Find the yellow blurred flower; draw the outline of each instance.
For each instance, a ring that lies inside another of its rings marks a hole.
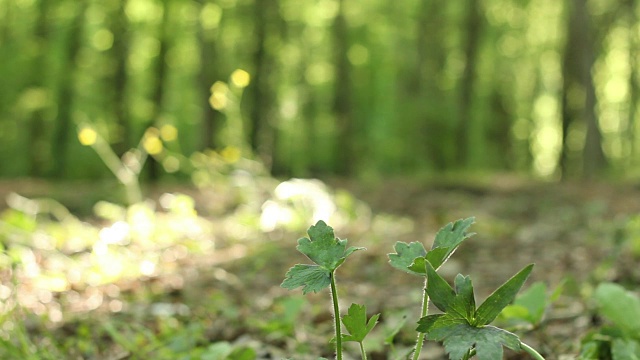
[[[249,85],[250,81],[250,75],[247,71],[240,69],[236,69],[231,75],[231,81],[235,86],[239,88],[243,88]]]
[[[97,139],[97,134],[95,130],[89,127],[84,127],[79,131],[78,136],[78,138],[81,144],[85,146],[89,146],[94,145]]]
[[[241,151],[239,148],[232,146],[228,146],[221,151],[220,154],[227,163],[234,163],[238,161],[240,159],[241,155]]]
[[[156,155],[160,154],[163,150],[163,144],[161,140],[157,136],[151,135],[144,138],[143,142],[143,146],[146,152],[151,155]]]

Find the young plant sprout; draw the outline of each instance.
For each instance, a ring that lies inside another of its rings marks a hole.
[[[474,217],[451,222],[439,230],[429,252],[418,242],[407,243],[397,242],[394,248],[396,252],[388,255],[392,266],[425,279],[421,311],[416,330],[418,334],[412,360],[419,359],[425,339],[442,342],[450,360],[467,360],[474,356],[481,360],[500,360],[503,355],[503,347],[526,352],[538,360],[545,360],[536,350],[521,341],[517,335],[489,324],[513,301],[533,269],[533,264],[528,265],[492,293],[480,306],[476,307],[472,283],[469,276],[457,275],[453,287],[436,272],[463,241],[474,234],[466,232],[474,221]],[[290,290],[301,286],[303,293],[317,292],[329,286],[331,291],[335,325],[336,359],[342,360],[342,342],[353,341],[359,343],[362,359],[368,359],[363,344],[364,339],[375,326],[381,314],[376,314],[367,320],[365,305],[351,304],[347,314],[341,319],[335,277],[336,269],[355,251],[365,249],[360,247],[346,247],[347,241],[335,237],[333,229],[321,220],[308,229],[309,238],[299,238],[297,249],[316,264],[298,264],[289,269],[281,286]],[[430,300],[443,313],[428,315],[428,304]],[[341,334],[341,320],[344,325],[349,334]]]

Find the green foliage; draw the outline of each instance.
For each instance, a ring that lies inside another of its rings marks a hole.
[[[451,255],[464,240],[473,234],[466,232],[475,219],[469,218],[448,224],[438,231],[431,251],[427,252],[421,243],[395,243],[396,253],[388,254],[390,264],[396,268],[417,275],[426,276],[426,282],[422,313],[416,330],[419,334],[413,358],[418,359],[425,333],[427,339],[442,342],[451,360],[465,360],[475,354],[481,360],[501,359],[504,346],[514,350],[524,350],[537,359],[543,359],[539,353],[519,340],[518,336],[505,330],[489,325],[514,299],[533,269],[533,264],[526,266],[492,293],[480,306],[476,308],[473,286],[469,276],[458,275],[455,279],[455,290],[436,271]],[[336,238],[332,229],[321,221],[308,229],[309,238],[299,239],[297,249],[318,265],[296,265],[288,271],[281,286],[291,290],[303,286],[303,293],[320,290],[331,284],[336,323],[336,351],[338,360],[342,358],[342,341],[360,342],[362,359],[366,359],[363,341],[376,324],[380,314],[373,315],[367,322],[365,305],[352,304],[342,321],[349,333],[342,335],[340,329],[338,299],[334,281],[334,271],[351,253],[362,248],[346,248],[346,241]],[[435,306],[444,313],[427,315],[427,305],[429,297]],[[394,330],[384,341],[388,344],[399,330]]]
[[[598,313],[606,319],[608,323],[600,329],[591,333],[583,339],[580,354],[578,359],[583,360],[598,358],[609,358],[613,360],[633,360],[640,359],[640,297],[628,291],[620,285],[612,283],[601,283],[596,289],[593,296],[596,303]]]
[[[500,321],[510,325],[516,326],[522,324],[532,327],[539,326],[544,317],[546,309],[559,297],[563,289],[563,284],[559,285],[549,296],[547,293],[547,286],[542,282],[536,282],[530,286],[516,297],[515,301],[510,305],[504,308],[499,317]]]
[[[626,335],[638,338],[640,341],[640,298],[637,296],[625,290],[622,286],[611,283],[602,283],[597,288],[594,295],[600,314],[609,320]]]
[[[290,290],[294,289],[302,286],[304,294],[311,292],[317,292],[329,286],[331,273],[337,269],[345,260],[349,255],[358,250],[363,250],[364,248],[358,248],[354,247],[346,248],[347,240],[343,240],[336,238],[332,228],[326,225],[325,221],[319,220],[316,225],[310,227],[308,231],[309,238],[303,238],[299,239],[297,249],[318,265],[307,265],[297,264],[288,271],[281,286]]]
[[[343,240],[336,238],[332,228],[326,225],[321,219],[315,226],[311,226],[308,231],[309,238],[302,238],[298,240],[297,250],[328,271],[332,271],[338,268],[344,262],[347,257],[355,251],[365,249],[353,247],[346,249],[347,240]]]
[[[377,324],[380,314],[376,314],[371,317],[367,323],[366,314],[366,305],[351,304],[346,315],[342,317],[342,321],[349,333],[343,335],[343,341],[350,341],[362,343],[364,339],[375,326]]]
[[[305,265],[297,264],[287,272],[281,286],[290,290],[303,286],[303,294],[312,291],[317,292],[330,285],[334,310],[335,330],[336,354],[338,360],[342,360],[342,339],[337,291],[335,281],[335,270],[355,251],[365,249],[360,247],[354,247],[346,248],[347,241],[335,237],[333,229],[327,225],[324,221],[320,220],[308,229],[309,238],[300,238],[296,249],[318,265]],[[354,314],[346,321],[351,325],[355,326],[356,318],[359,308],[353,308]],[[363,358],[366,359],[366,354],[362,342],[360,342]],[[371,329],[375,325],[375,321],[371,325]],[[353,330],[362,330],[354,327]]]
[[[429,332],[428,339],[442,342],[451,360],[468,359],[473,347],[479,360],[489,360],[502,359],[503,355],[503,345],[514,350],[520,350],[520,341],[516,335],[501,329],[492,326],[474,327],[464,323],[458,323],[439,327],[436,324]]]
[[[394,248],[397,252],[388,255],[392,266],[401,270],[417,275],[426,276],[426,262],[430,262],[437,270],[455,251],[460,244],[466,239],[474,235],[473,233],[467,233],[468,228],[474,223],[475,218],[471,217],[470,218],[458,220],[453,223],[449,223],[438,231],[431,249],[428,253],[420,242],[413,242],[409,244],[401,242],[396,243]]]
[[[283,287],[290,290],[294,289],[298,287],[302,287],[303,294],[307,294],[309,292],[319,292],[330,285],[330,278],[331,272],[317,265],[296,264],[289,270],[285,276],[285,279],[281,285]]]
[[[463,359],[474,348],[480,360],[488,360],[501,358],[503,345],[514,350],[520,350],[520,342],[517,336],[505,330],[486,325],[492,322],[502,310],[506,306],[513,300],[532,270],[533,265],[529,265],[515,275],[501,286],[493,293],[476,309],[472,283],[469,277],[458,275],[455,280],[455,290],[437,273],[431,264],[427,262],[427,275],[428,279],[427,292],[433,302],[444,314],[429,315],[420,319],[418,323],[417,331],[427,333],[427,338],[431,340],[442,341],[451,359],[456,360]]]
[[[424,257],[427,253],[427,252],[421,242],[412,242],[408,244],[403,242],[397,242],[394,247],[395,253],[389,254],[389,261],[392,267],[417,275],[423,276],[425,272],[414,271],[411,266],[417,258]]]

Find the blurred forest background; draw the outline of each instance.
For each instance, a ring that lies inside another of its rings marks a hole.
[[[243,359],[333,356],[324,336],[333,326],[324,293],[305,297],[278,287],[295,260],[295,242],[314,221],[325,220],[340,237],[369,250],[343,269],[346,299],[366,299],[369,312],[383,312],[372,359],[397,359],[411,350],[415,337],[411,312],[422,290],[402,273],[389,272],[387,256],[396,241],[422,241],[429,247],[437,228],[451,221],[476,215],[478,237],[458,252],[447,279],[457,272],[473,274],[480,295],[529,262],[537,262],[532,280],[545,282],[537,290],[564,288],[545,323],[542,316],[549,303],[541,301],[540,318],[523,335],[552,359],[591,350],[605,354],[611,345],[597,331],[602,323],[592,296],[597,283],[621,282],[636,290],[640,280],[640,189],[633,183],[640,179],[640,3],[635,0],[485,0],[444,1],[406,0],[0,0],[0,358],[33,360],[84,359]],[[445,356],[435,348],[422,358],[440,359]]]
[[[514,172],[550,179],[604,176],[637,177],[640,159],[638,115],[640,42],[639,6],[636,0],[530,0],[436,1],[250,0],[0,0],[0,177],[44,177],[60,179],[92,179],[111,176],[96,152],[80,143],[94,144],[96,134],[120,156],[141,144],[153,157],[141,174],[147,179],[168,177],[186,167],[192,154],[209,149],[259,158],[274,175],[301,177],[327,175],[366,176],[441,173],[445,171]],[[244,89],[238,117],[228,109]],[[86,129],[84,140],[76,135]]]

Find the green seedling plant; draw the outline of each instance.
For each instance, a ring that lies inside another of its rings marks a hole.
[[[346,247],[347,241],[335,237],[333,229],[321,220],[308,229],[309,238],[300,238],[296,249],[316,264],[297,264],[288,271],[281,286],[289,290],[302,287],[303,294],[310,292],[318,292],[329,286],[331,292],[335,324],[336,359],[342,360],[342,341],[355,341],[360,343],[363,360],[367,358],[362,342],[364,338],[376,324],[379,314],[372,317],[370,321],[366,322],[366,306],[353,304],[350,308],[347,316],[342,320],[351,335],[343,335],[341,329],[338,296],[335,278],[336,269],[355,251],[365,249],[361,247]]]
[[[455,279],[455,289],[450,286],[435,270],[430,263],[426,263],[427,279],[427,292],[433,304],[444,313],[424,316],[418,322],[417,331],[426,334],[427,339],[442,342],[451,360],[466,360],[475,355],[481,360],[503,359],[503,345],[515,351],[524,350],[536,359],[544,359],[537,351],[520,341],[517,335],[500,328],[489,325],[509,303],[511,303],[533,269],[533,264],[528,265],[492,293],[480,306],[476,308],[473,287],[470,277],[459,274]]]
[[[421,242],[410,242],[412,243],[397,242],[394,247],[396,252],[388,255],[391,266],[414,275],[420,276],[425,278],[421,311],[420,318],[426,316],[428,311],[429,297],[427,290],[428,278],[427,280],[426,263],[429,262],[436,269],[442,266],[464,240],[474,235],[474,233],[467,233],[468,228],[474,223],[475,219],[473,217],[447,224],[437,232],[434,242],[430,251],[428,253]],[[419,358],[425,337],[425,333],[419,332],[417,338],[415,349],[413,353],[413,360],[417,360]]]
[[[421,312],[416,330],[418,334],[412,358],[418,360],[425,339],[442,342],[451,360],[467,360],[474,356],[481,360],[494,360],[502,358],[504,346],[517,351],[525,351],[538,360],[545,360],[536,350],[521,341],[518,336],[506,330],[490,325],[507,306],[511,304],[533,269],[533,264],[528,265],[492,293],[480,306],[476,307],[472,283],[469,276],[457,275],[453,288],[437,272],[463,241],[474,234],[466,232],[474,222],[474,218],[467,218],[448,224],[439,230],[429,252],[418,242],[407,243],[397,242],[394,248],[396,252],[388,255],[392,267],[425,278]],[[342,334],[335,277],[335,271],[352,252],[365,249],[354,247],[346,248],[347,241],[336,238],[332,228],[321,221],[308,229],[309,238],[299,239],[297,249],[313,261],[315,265],[297,264],[288,271],[281,286],[290,290],[302,286],[303,293],[318,292],[330,286],[334,311],[336,356],[338,360],[342,360],[342,342],[352,341],[359,342],[362,359],[367,359],[363,343],[364,339],[377,323],[379,313],[367,320],[365,305],[352,304],[342,321],[349,334]],[[428,315],[428,305],[430,301],[443,313]]]

